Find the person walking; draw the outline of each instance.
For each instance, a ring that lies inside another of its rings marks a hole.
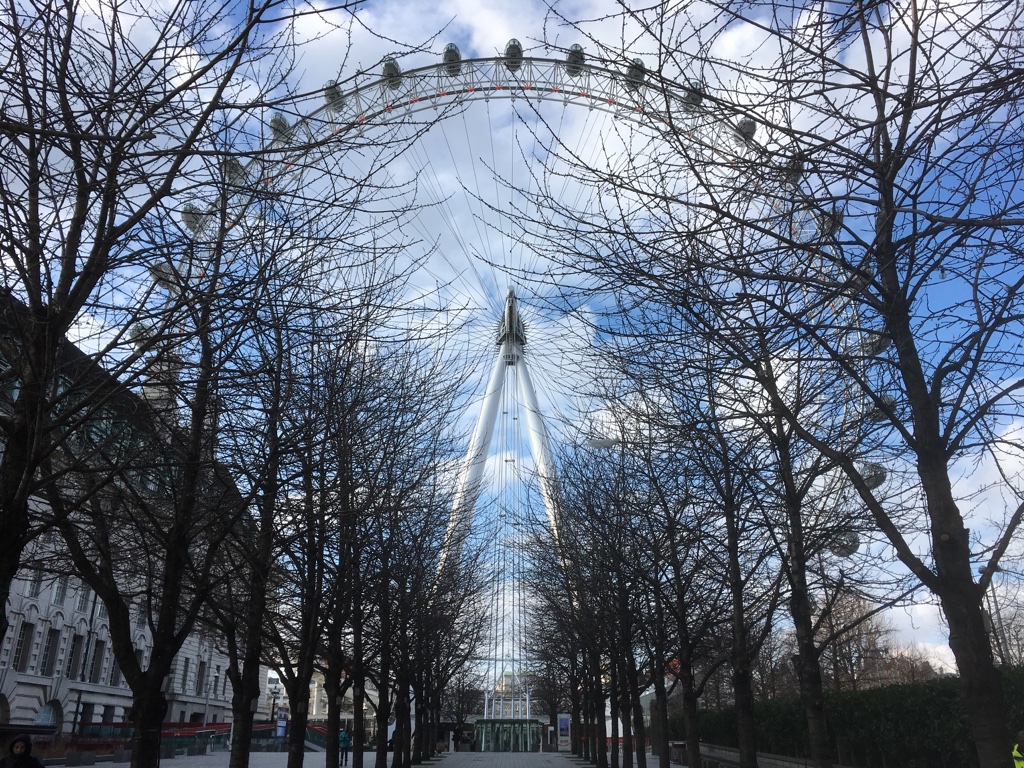
[[[30,737],[26,735],[17,735],[10,743],[8,749],[9,754],[0,761],[0,768],[43,768],[43,764],[31,754],[32,746]]]
[[[344,766],[348,764],[348,756],[352,741],[351,735],[349,730],[347,727],[340,735],[339,739],[340,755],[340,765]]]

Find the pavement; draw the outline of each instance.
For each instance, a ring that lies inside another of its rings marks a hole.
[[[586,765],[585,761],[570,754],[549,752],[537,753],[456,752],[447,752],[438,757],[421,764],[433,768],[577,768]],[[228,768],[229,752],[224,751],[198,756],[179,756],[161,761],[161,768]],[[249,768],[286,768],[288,754],[284,753],[253,752],[250,757]],[[305,752],[304,757],[304,768],[324,768],[326,761],[326,752]],[[373,768],[376,754],[368,751],[364,756],[363,768]],[[348,768],[353,765],[350,758]],[[392,761],[389,754],[388,765]]]

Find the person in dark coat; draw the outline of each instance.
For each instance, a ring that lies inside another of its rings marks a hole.
[[[0,761],[0,768],[43,768],[43,764],[31,754],[32,746],[30,737],[26,735],[17,735],[10,743],[8,749],[9,754]]]

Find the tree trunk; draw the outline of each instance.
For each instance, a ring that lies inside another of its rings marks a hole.
[[[875,261],[885,294],[889,299],[885,307],[885,319],[898,356],[900,373],[912,413],[918,473],[925,496],[930,523],[935,571],[934,576],[922,570],[916,574],[937,596],[950,629],[950,645],[960,674],[961,690],[981,768],[1009,768],[1012,764],[1009,747],[1011,740],[1004,703],[1001,675],[994,662],[990,641],[985,630],[980,594],[972,572],[970,536],[954,497],[950,480],[948,442],[939,417],[942,390],[931,391],[919,353],[910,303],[897,268],[899,252],[893,238],[891,180],[886,178],[883,189],[889,194],[880,201],[885,216],[881,219]]]
[[[744,650],[741,656],[738,650],[733,666],[732,678],[736,716],[737,737],[739,748],[739,768],[758,768],[755,735],[754,700],[752,687],[750,663]]]
[[[404,673],[400,673],[396,679],[394,708],[395,726],[393,740],[392,768],[407,768],[410,764],[410,705],[408,689],[408,685],[404,678]]]
[[[620,764],[619,731],[620,718],[619,705],[620,700],[618,667],[613,662],[610,666],[610,714],[611,726],[610,763],[611,768],[619,768]],[[595,717],[599,716],[595,705]]]
[[[664,678],[661,674],[656,674],[654,679],[655,693],[655,706],[651,714],[652,726],[652,748],[659,757],[659,768],[670,768],[671,756],[668,732],[667,695]],[[657,721],[657,728],[653,725]]]
[[[3,546],[0,555],[0,604],[8,605],[12,584],[20,567],[24,544],[18,542],[24,542],[27,525],[26,505],[22,504],[22,510],[13,509],[0,502],[0,514],[3,520],[0,526],[0,536],[6,542],[12,542],[11,546]],[[7,610],[0,612],[0,639],[5,638],[10,625]]]
[[[391,671],[390,666],[385,658],[386,654],[382,652],[382,658],[378,688],[378,701],[376,723],[376,745],[375,768],[387,768],[388,763],[387,746],[388,736],[387,732],[392,711],[391,694],[386,683],[390,677]],[[395,733],[397,738],[397,726]]]
[[[324,687],[328,702],[328,708],[326,725],[325,754],[325,768],[339,768],[340,762],[341,706],[341,667],[339,659],[332,659],[324,673]]]
[[[287,740],[288,750],[287,768],[302,768],[305,752],[305,740],[308,721],[308,683],[304,691],[296,686],[294,690],[289,690],[289,700],[296,703],[292,710],[288,726],[288,736]]]
[[[620,758],[623,768],[633,768],[633,741],[631,731],[630,720],[631,714],[627,699],[620,704],[619,713],[619,718],[621,726],[621,734],[618,740],[621,742],[620,751]],[[627,691],[626,696],[629,695]]]
[[[251,710],[250,699],[241,688],[232,697],[232,724],[229,763],[229,768],[248,768],[251,750],[254,714]]]
[[[423,762],[427,741],[427,717],[428,712],[423,691],[424,686],[421,679],[418,690],[414,690],[415,699],[419,704],[412,716],[414,720],[411,736],[411,749],[410,764]]]
[[[785,564],[790,590],[789,608],[794,627],[797,654],[793,659],[808,728],[808,742],[811,764],[817,768],[831,768],[832,763],[827,734],[819,651],[815,643],[812,614],[807,583],[807,557],[802,516],[803,509],[793,476],[794,463],[785,436],[777,440],[778,464],[781,477],[788,521],[787,555]],[[778,420],[775,433],[779,436],[788,435],[784,425]]]
[[[277,510],[277,448],[278,440],[276,419],[272,419],[267,431],[271,448],[268,463],[267,481],[260,498],[260,531],[257,547],[250,562],[252,585],[243,615],[244,647],[240,668],[232,681],[233,686],[232,707],[233,720],[229,768],[249,768],[254,716],[252,705],[260,699],[261,662],[263,647],[263,626],[267,602],[266,595],[276,531],[274,520]]]
[[[135,693],[133,703],[133,714],[134,734],[132,740],[131,768],[156,768],[160,765],[161,731],[168,707],[165,696],[159,685],[145,686],[144,690]]]
[[[352,598],[353,672],[354,678],[353,701],[353,715],[355,723],[352,747],[352,768],[363,768],[366,737],[364,712],[365,698],[365,670],[363,664],[364,645],[363,630],[362,574],[359,557],[360,551],[353,532],[351,547],[351,565],[352,583],[350,591]],[[378,755],[382,751],[378,740]]]
[[[632,685],[629,688],[623,691],[623,697],[620,703],[619,713],[621,726],[621,742],[620,757],[623,768],[633,768],[633,747],[634,741],[632,737],[631,718],[631,708],[630,703],[632,696]]]
[[[739,556],[740,550],[740,534],[737,522],[737,507],[733,504],[728,504],[726,510],[729,585],[732,607],[732,648],[731,653],[732,683],[736,716],[737,740],[739,751],[739,768],[758,768],[755,738],[754,700],[752,682],[749,637],[743,594],[745,581],[743,577]]]
[[[0,454],[0,540],[5,542],[0,553],[0,605],[7,605],[13,581],[18,571],[30,528],[29,517],[29,500],[39,442],[36,425],[45,423],[45,400],[44,396],[48,367],[24,365],[20,367],[23,382],[11,418],[11,428],[4,440],[3,450]],[[34,360],[47,359],[39,355],[46,348],[33,336],[26,344],[26,355],[33,353]],[[5,637],[10,626],[6,611],[0,611],[0,641]]]
[[[644,724],[644,717],[643,708],[640,699],[640,692],[636,686],[632,686],[631,693],[633,720],[632,742],[633,748],[631,755],[635,752],[635,756],[637,768],[647,768],[646,751],[646,730]]]
[[[684,729],[688,761],[689,766],[701,766],[700,739],[697,702],[697,696],[693,687],[692,674],[688,674],[680,681],[683,685],[682,697]]]
[[[573,679],[570,684],[571,686],[571,694],[570,698],[571,706],[570,734],[571,754],[580,757],[585,757],[584,752],[582,733],[583,729],[582,716],[582,707],[579,682]]]
[[[955,526],[951,525],[936,536],[934,546],[936,569],[942,585],[941,605],[950,629],[949,643],[960,675],[961,693],[974,738],[980,766],[984,768],[1008,768],[1013,764],[1005,746],[1011,743],[1008,726],[1001,671],[995,666],[990,639],[986,631],[980,592],[971,575],[967,544],[967,533],[961,526],[959,534],[955,533]],[[961,521],[958,513],[953,520]]]
[[[355,673],[356,677],[353,688],[353,719],[354,723],[352,738],[352,768],[363,768],[366,739],[365,719],[363,715],[365,703],[364,683],[361,666],[356,667]],[[355,639],[354,648],[361,652],[361,641]],[[360,665],[359,656],[356,656],[356,664]],[[358,639],[358,632],[354,635]]]
[[[802,568],[793,568],[798,585],[792,584],[791,611],[795,630],[797,650],[793,662],[799,683],[801,701],[804,707],[808,730],[808,739],[811,763],[818,768],[831,768],[832,764],[828,742],[825,715],[824,698],[818,651],[814,642],[807,591]]]
[[[595,765],[599,768],[608,768],[607,741],[607,735],[605,717],[605,700],[600,675],[600,668],[598,664],[595,668],[595,678],[593,682],[593,697],[592,716],[594,737]]]

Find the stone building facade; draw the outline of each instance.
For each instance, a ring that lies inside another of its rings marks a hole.
[[[132,694],[122,676],[111,649],[105,607],[92,590],[73,577],[52,578],[36,570],[23,570],[15,583],[6,613],[11,626],[0,647],[0,723],[49,726],[64,734],[81,733],[86,725],[126,722],[132,703]],[[173,675],[165,684],[169,705],[167,721],[193,723],[222,723],[231,721],[231,685],[225,673],[227,660],[209,639],[196,632],[189,637],[177,655]],[[145,615],[140,612],[135,623],[134,644],[144,666],[152,646]],[[256,719],[270,718],[270,702],[262,702]]]

